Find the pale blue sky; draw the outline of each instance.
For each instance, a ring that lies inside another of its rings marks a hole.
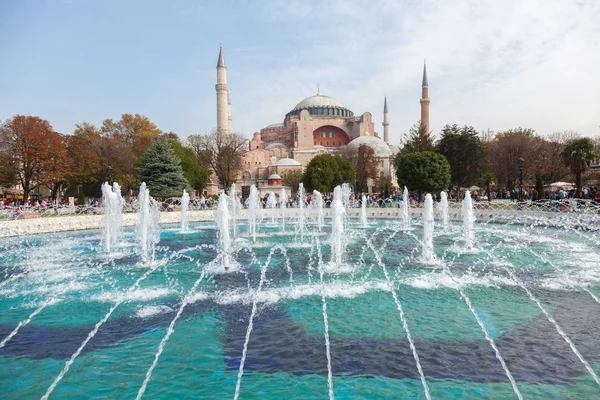
[[[323,94],[335,97],[357,114],[367,111],[373,112],[377,130],[381,131],[383,97],[387,93],[393,143],[419,119],[420,82],[423,58],[427,57],[431,103],[431,125],[435,133],[445,124],[459,123],[497,131],[517,126],[530,127],[543,134],[570,129],[589,136],[600,135],[600,1],[542,0],[387,1],[344,0],[194,1],[120,0],[0,0],[0,120],[19,114],[33,114],[49,120],[58,132],[71,133],[75,124],[84,120],[97,124],[126,112],[145,114],[163,130],[177,132],[181,137],[205,132],[216,126],[215,83],[219,41],[223,42],[228,71],[234,130],[248,135],[269,124],[277,122],[302,99],[315,93],[319,83]]]

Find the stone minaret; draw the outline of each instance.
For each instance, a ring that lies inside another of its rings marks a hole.
[[[421,109],[421,121],[425,126],[427,132],[429,132],[429,108],[430,100],[428,96],[428,83],[426,67],[426,63],[424,62],[423,76],[422,83],[422,98],[420,99]]]
[[[230,134],[230,125],[228,99],[228,88],[226,80],[226,66],[222,48],[222,44],[221,43],[217,66],[217,83],[215,87],[216,88],[217,104],[217,131],[223,133]]]
[[[232,122],[231,103],[229,93],[229,91],[227,96],[228,100],[228,129],[230,133],[233,133],[232,126]]]
[[[388,144],[389,146],[389,125],[388,114],[387,97],[385,97],[384,100],[384,106],[383,121],[382,126],[383,124],[384,136],[384,142]]]

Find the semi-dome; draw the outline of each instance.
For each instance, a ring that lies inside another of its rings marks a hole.
[[[282,179],[280,175],[276,174],[271,174],[268,178],[268,180],[280,180]]]
[[[375,152],[375,156],[380,158],[387,157],[391,156],[392,152],[388,144],[384,142],[381,138],[374,136],[361,136],[349,142],[348,146],[358,149],[360,145],[364,144],[372,148]]]
[[[279,160],[273,165],[278,166],[301,166],[302,164],[296,160],[289,158],[284,158]]]

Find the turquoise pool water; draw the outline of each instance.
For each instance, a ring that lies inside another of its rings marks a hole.
[[[461,253],[461,225],[436,230],[434,243],[438,264],[419,263],[421,226],[404,231],[398,222],[381,220],[364,229],[350,221],[346,236],[346,254],[342,273],[329,272],[328,226],[301,246],[293,234],[281,234],[276,226],[262,225],[256,246],[246,239],[244,223],[234,246],[240,272],[218,273],[215,224],[190,224],[191,232],[183,234],[174,226],[163,226],[155,263],[139,264],[133,230],[125,230],[123,245],[110,255],[103,252],[99,231],[0,239],[0,398],[12,399],[54,398],[59,399],[114,398],[235,398],[237,384],[239,399],[327,399],[331,392],[338,399],[426,398],[425,389],[433,399],[513,398],[600,399],[596,374],[600,374],[600,274],[597,257],[600,245],[591,232],[530,226],[480,223],[476,225],[477,253]],[[260,291],[261,267],[266,271]]]

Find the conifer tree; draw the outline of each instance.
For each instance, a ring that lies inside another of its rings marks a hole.
[[[140,162],[138,171],[140,180],[145,182],[150,191],[151,196],[160,198],[177,197],[181,196],[184,188],[190,190],[188,181],[185,177],[178,158],[166,139],[158,137],[154,140],[151,145],[142,156]]]
[[[411,153],[429,151],[435,151],[434,147],[433,139],[430,132],[427,130],[427,126],[420,121],[412,126],[410,130],[408,135],[408,139],[403,147],[400,152],[403,156]]]

